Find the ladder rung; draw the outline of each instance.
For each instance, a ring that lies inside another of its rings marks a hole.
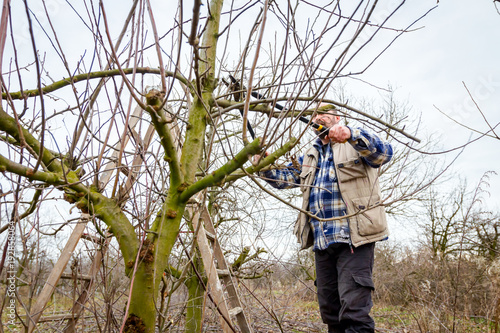
[[[242,307],[236,307],[234,308],[233,308],[229,310],[229,314],[232,316],[235,316],[243,312],[243,311]]]
[[[221,277],[229,276],[230,274],[229,270],[225,269],[227,270],[217,269],[218,276]]]
[[[121,165],[123,166],[120,166],[119,170],[125,175],[128,176],[130,171],[128,167]]]
[[[98,237],[91,235],[87,234],[83,234],[81,237],[81,239],[82,239],[96,243],[100,244],[104,242],[104,238]]]
[[[188,199],[187,204],[188,205],[198,205],[200,202],[200,200],[195,197],[192,197]]]
[[[207,239],[208,239],[213,242],[214,240],[215,242],[215,235],[205,230],[205,232]]]
[[[83,280],[87,280],[89,281],[93,278],[89,275],[79,275],[75,276],[71,274],[62,274],[60,278],[63,279],[72,279]]]

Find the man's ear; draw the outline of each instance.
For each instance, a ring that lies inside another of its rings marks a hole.
[[[339,123],[340,119],[341,119],[339,115],[337,115],[333,118],[335,119],[335,123]]]

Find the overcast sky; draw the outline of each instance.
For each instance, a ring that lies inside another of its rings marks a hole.
[[[405,34],[395,42],[377,62],[363,75],[363,79],[378,86],[384,87],[390,84],[397,89],[397,97],[408,102],[415,112],[423,115],[424,126],[417,136],[424,139],[431,133],[439,133],[442,139],[436,143],[444,149],[455,147],[468,142],[471,132],[457,125],[439,112],[438,108],[449,116],[479,130],[486,130],[487,126],[468,95],[465,84],[488,120],[493,125],[500,122],[500,64],[500,15],[495,7],[493,0],[441,0],[438,5],[436,0],[408,0],[390,24],[400,28],[427,12],[432,7],[438,6],[412,28],[422,28]],[[457,174],[467,179],[471,189],[476,185],[483,174],[488,171],[500,172],[500,161],[496,154],[500,147],[500,140],[484,138],[468,147],[459,158],[455,165],[454,170]],[[64,23],[67,28],[66,33],[81,38],[75,28],[85,29],[73,13],[66,15],[59,15],[68,5],[61,0],[49,0],[48,11]],[[500,197],[500,174],[489,179],[491,196],[487,203],[490,207],[498,210]],[[19,52],[18,57],[32,58],[28,34],[17,33],[16,38],[19,47],[26,45],[28,52]],[[122,10],[124,17],[129,9],[130,1],[124,6],[117,8],[110,0],[105,7],[115,10]],[[396,1],[380,0],[380,9],[393,7]],[[40,2],[29,3],[35,13],[43,13]],[[79,48],[85,43],[78,43],[75,48],[77,55],[73,64],[83,55]],[[16,11],[17,16],[24,10],[19,2]],[[185,4],[187,13],[191,13],[190,1]],[[27,25],[21,20],[15,20],[14,25]],[[449,160],[453,159],[455,152],[445,156]],[[112,25],[112,29],[121,29],[121,24]],[[169,1],[154,5],[158,6],[175,2]],[[157,12],[166,13],[167,9],[159,8]],[[61,76],[51,72],[55,80]],[[360,95],[366,94],[363,90],[355,92]],[[47,62],[59,60],[47,58]],[[91,58],[91,51],[86,55]]]
[[[438,109],[455,119],[478,130],[488,130],[487,126],[468,94],[466,86],[492,126],[500,122],[500,16],[492,0],[469,1],[465,0],[441,0],[437,8],[432,11],[415,26],[424,28],[407,34],[398,40],[386,53],[366,74],[370,81],[384,87],[388,83],[397,88],[397,94],[399,98],[407,99],[415,111],[422,113],[425,126],[419,135],[424,139],[424,132],[441,134],[442,139],[438,144],[447,149],[466,143],[470,137],[471,132],[459,126],[439,112]],[[484,138],[468,147],[459,158],[454,168],[458,175],[466,177],[471,188],[477,184],[484,173],[488,171],[495,171],[500,174],[500,159],[497,154],[500,149],[500,140]],[[410,1],[405,8],[405,15],[414,15],[425,12],[436,4],[436,0]],[[490,177],[491,185],[490,189],[491,197],[486,204],[492,208],[499,209],[500,191],[500,175]],[[448,154],[447,158],[451,160],[456,154]],[[473,138],[479,136],[473,133]]]

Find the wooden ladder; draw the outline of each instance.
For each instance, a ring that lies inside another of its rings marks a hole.
[[[56,289],[56,286],[62,275],[80,239],[84,238],[84,233],[87,223],[91,218],[89,214],[81,214],[81,219],[75,227],[70,236],[59,258],[51,272],[43,288],[30,312],[26,317],[28,322],[28,328],[27,332],[30,333],[34,331],[38,322],[40,322],[42,314],[50,300],[51,296]],[[74,333],[76,321],[80,318],[92,288],[96,280],[104,253],[106,251],[109,241],[108,239],[96,252],[89,275],[92,277],[84,282],[83,290],[73,307],[72,312],[67,318],[69,322],[64,330],[65,333]],[[143,140],[134,129],[142,115],[143,111],[140,107],[136,107],[133,113],[129,119],[129,124],[130,136],[133,136],[137,142],[141,142],[143,150],[146,151],[153,137],[154,132],[154,128],[152,124],[149,126]],[[126,145],[129,140],[128,134],[123,142],[119,141],[115,146],[115,150],[112,156],[112,161],[106,167],[99,180],[103,187],[110,180],[118,164],[119,151]],[[139,169],[135,169],[129,170],[127,179],[124,185],[123,195],[126,195],[131,189]],[[142,156],[136,152],[132,165],[139,167],[142,163]]]
[[[224,333],[228,332],[238,332],[234,326],[232,318],[235,317],[241,333],[252,333],[252,329],[246,316],[235,284],[232,276],[230,268],[227,264],[221,247],[217,239],[216,232],[211,218],[206,205],[199,203],[200,193],[187,208],[188,212],[192,217],[192,222],[195,236],[205,269],[207,276],[208,284],[212,299],[219,311],[219,317],[222,327]]]
[[[195,230],[197,242],[207,274],[209,290],[216,306],[219,310],[221,323],[224,333],[237,332],[232,320],[235,316],[241,333],[253,333],[251,328],[244,312],[235,284],[221,248],[217,240],[214,226],[206,206],[199,203],[200,193],[187,208],[188,212],[193,218],[193,226]],[[82,214],[81,220],[74,229],[61,255],[49,276],[36,302],[27,316],[28,322],[28,333],[34,332],[38,322],[44,321],[41,317],[43,312],[46,307],[67,264],[80,239],[84,238],[84,230],[91,217],[87,214]],[[96,281],[103,257],[109,244],[109,239],[98,248],[89,273],[90,278],[84,281],[83,290],[75,303],[71,313],[63,317],[68,320],[64,333],[74,333],[76,322],[81,318],[88,298]],[[142,114],[142,109],[137,107],[129,121],[130,135],[135,137],[136,141],[142,142],[143,150],[147,150],[154,133],[154,127],[150,125],[142,141],[134,129]],[[105,169],[100,178],[103,186],[109,181],[118,163],[111,162]],[[124,185],[123,194],[127,194],[131,189],[139,169],[129,173]],[[119,149],[127,143],[130,137],[126,136],[125,142],[117,142],[113,156],[117,160]],[[142,158],[138,153],[134,158],[133,165],[138,167],[143,163]],[[176,126],[172,126],[171,130],[174,137],[180,139],[179,130]],[[178,140],[179,144],[178,152],[182,144]]]

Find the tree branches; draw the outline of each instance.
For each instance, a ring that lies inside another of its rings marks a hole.
[[[119,69],[112,69],[110,70],[98,71],[94,72],[79,74],[69,78],[64,78],[51,84],[44,86],[41,90],[42,93],[46,94],[55,91],[59,89],[73,84],[79,82],[97,78],[108,78],[122,75]],[[122,69],[123,73],[128,75],[129,74],[137,73],[144,74],[161,74],[161,70],[147,67],[139,67],[137,68],[126,68]],[[14,100],[19,99],[23,99],[40,95],[40,89],[35,89],[16,92],[9,92],[10,97]],[[173,77],[180,81],[184,84],[188,86],[190,85],[187,79],[183,77],[180,73],[176,73],[168,71],[164,71],[165,75]],[[7,93],[2,93],[2,97],[6,99]]]

